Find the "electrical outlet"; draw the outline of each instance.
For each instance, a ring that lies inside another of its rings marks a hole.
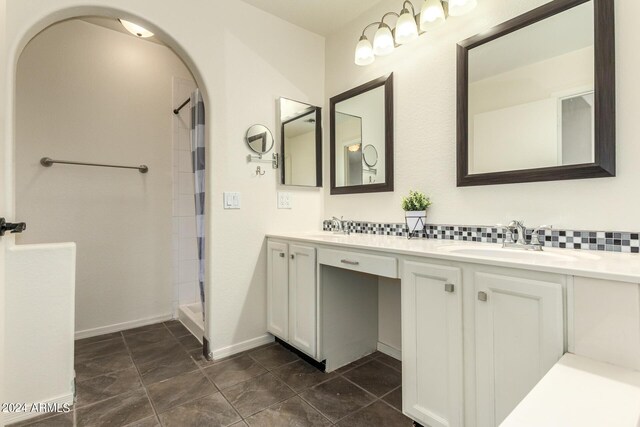
[[[291,193],[287,192],[278,192],[277,195],[277,205],[278,209],[291,209],[292,207],[292,200]]]
[[[239,192],[223,192],[223,205],[224,209],[240,209],[241,203],[241,197]]]

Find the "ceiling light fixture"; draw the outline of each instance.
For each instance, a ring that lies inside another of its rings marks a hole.
[[[384,14],[381,20],[366,26],[356,46],[355,55],[355,64],[362,66],[368,65],[374,62],[376,56],[383,56],[388,55],[394,51],[395,47],[408,43],[418,38],[423,33],[444,23],[448,16],[461,16],[473,10],[477,5],[477,0],[424,0],[419,14],[416,14],[413,4],[410,0],[404,0],[401,13],[389,12]],[[397,17],[395,28],[391,27],[383,21],[389,14]],[[373,26],[378,26],[371,44],[365,32]]]
[[[123,20],[124,19],[119,19],[120,22],[126,30],[138,37],[143,38],[151,37],[155,34],[148,30],[143,27],[129,21]]]

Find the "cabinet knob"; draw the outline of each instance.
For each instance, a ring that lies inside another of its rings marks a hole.
[[[454,284],[447,283],[446,285],[445,283],[445,292],[453,293],[455,288]]]
[[[487,301],[487,293],[482,291],[481,291],[479,292],[478,293],[478,300],[483,301]]]
[[[295,259],[295,255],[293,254],[291,254],[290,257],[291,259]]]
[[[285,255],[282,251],[281,253],[279,253],[280,258],[281,257],[285,257]]]

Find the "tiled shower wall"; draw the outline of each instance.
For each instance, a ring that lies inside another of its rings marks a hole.
[[[540,230],[540,240],[545,247],[594,250],[629,253],[640,253],[640,233],[636,232],[579,231],[560,229],[556,230]],[[488,226],[454,225],[445,225],[427,224],[423,230],[418,231],[414,234],[414,238],[424,238],[467,241],[487,243],[501,243],[505,235],[503,229]],[[349,231],[353,233],[374,234],[396,236],[408,236],[408,229],[405,223],[376,223],[361,221],[349,221],[348,226]],[[324,220],[322,230],[329,231],[333,230],[332,220]],[[530,239],[534,229],[527,229],[526,238]]]
[[[191,117],[190,112],[189,103],[180,111],[179,115],[173,115],[173,210],[173,236],[172,240],[173,248],[172,256],[173,260],[173,312],[177,315],[178,306],[199,302],[198,267],[194,191],[194,177],[192,171],[190,132]],[[197,88],[193,81],[173,78],[173,108],[179,106]]]

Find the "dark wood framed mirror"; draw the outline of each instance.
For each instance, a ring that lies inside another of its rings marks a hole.
[[[393,74],[389,74],[333,97],[330,100],[330,195],[394,191],[394,130],[393,107]]]
[[[322,111],[320,107],[284,98],[279,98],[279,114],[281,146],[281,184],[287,186],[310,187],[322,187]]]
[[[457,186],[470,186],[604,177],[614,177],[616,168],[615,65],[614,0],[555,0],[458,44],[457,51]]]

